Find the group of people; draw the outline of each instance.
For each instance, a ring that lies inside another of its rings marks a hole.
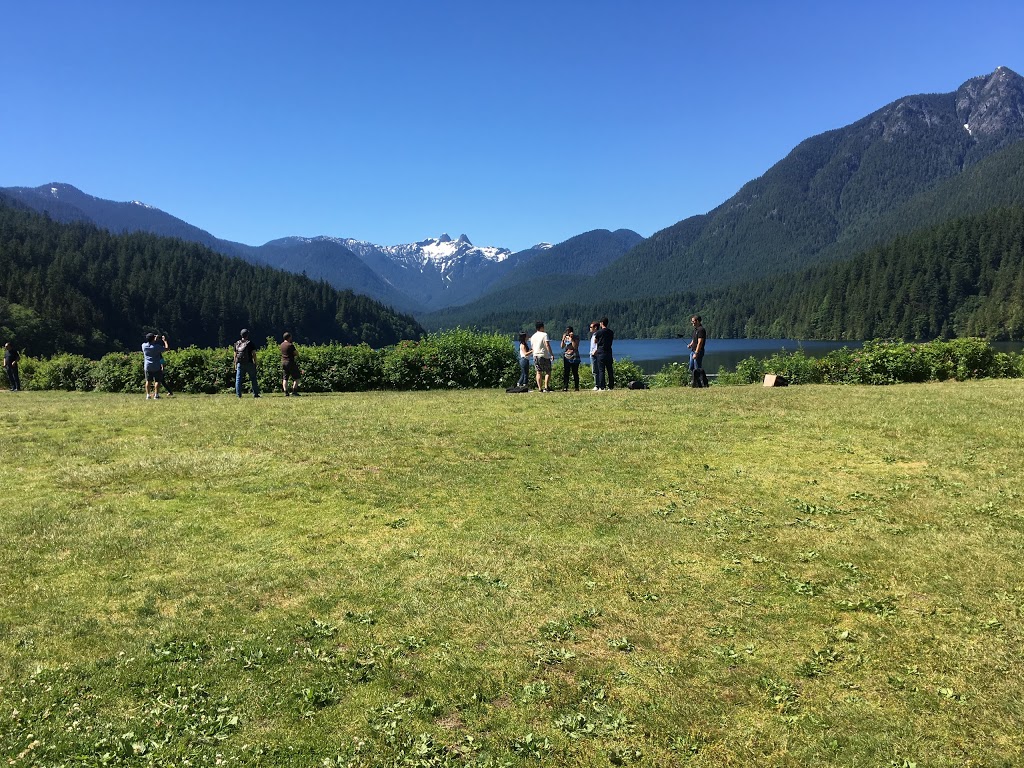
[[[146,399],[159,399],[161,385],[166,395],[172,395],[165,385],[163,353],[170,348],[167,336],[148,333],[142,347]],[[261,397],[257,374],[256,359],[256,348],[250,337],[248,329],[241,329],[239,338],[232,346],[235,375],[235,391],[238,398],[242,397],[244,385],[247,378],[254,399]],[[299,385],[302,373],[298,363],[298,354],[290,332],[284,332],[280,346],[282,373],[282,390],[285,396],[299,397]]]
[[[528,338],[526,332],[519,334],[519,361],[521,374],[517,386],[528,387],[530,363],[532,359],[535,368],[536,390],[540,392],[551,392],[550,381],[555,354],[543,322],[537,321],[536,332]],[[614,389],[614,367],[613,350],[614,332],[608,326],[608,317],[590,323],[590,359],[595,381],[594,391]],[[561,337],[560,349],[563,365],[563,391],[569,391],[570,380],[573,384],[575,392],[580,390],[579,366],[581,362],[580,339],[572,326],[568,326]]]
[[[531,359],[535,368],[536,392],[551,392],[550,381],[555,354],[543,322],[537,321],[536,332],[529,338],[526,332],[518,334],[520,375],[516,386],[520,388],[528,387]],[[595,382],[594,391],[611,390],[615,385],[613,348],[614,332],[609,327],[609,318],[605,317],[589,324],[590,341],[589,352]],[[690,351],[689,369],[691,373],[691,385],[698,388],[708,386],[708,379],[703,367],[707,335],[700,316],[695,315],[690,318],[693,331],[687,347]],[[571,325],[565,329],[560,341],[560,352],[563,364],[563,391],[568,391],[571,380],[575,391],[580,391],[579,368],[581,359],[579,338]]]

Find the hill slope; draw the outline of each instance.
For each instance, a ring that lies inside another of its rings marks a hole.
[[[229,258],[195,243],[143,233],[115,235],[92,224],[55,222],[0,196],[0,272],[6,276],[0,291],[0,333],[37,355],[66,350],[97,355],[114,349],[135,348],[146,330],[159,329],[169,334],[175,345],[219,346],[231,343],[240,328],[248,327],[256,339],[290,330],[301,340],[311,342],[334,340],[380,346],[419,336],[423,331],[411,317],[398,315],[370,299],[307,278]]]
[[[871,228],[876,219],[902,207],[943,180],[957,176],[981,160],[1024,138],[1024,78],[1003,66],[989,76],[971,79],[953,93],[902,98],[849,126],[807,139],[765,174],[745,185],[734,197],[705,216],[685,220],[652,236],[595,278],[589,287],[589,298],[621,298],[657,295],[674,286],[696,290],[790,272],[825,258],[845,258],[866,244],[857,234]],[[921,225],[910,221],[911,230]]]

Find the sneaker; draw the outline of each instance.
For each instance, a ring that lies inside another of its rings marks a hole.
[[[160,399],[160,395],[159,394],[155,394],[153,397],[153,399]]]
[[[262,396],[258,394],[254,394],[253,396],[254,400],[255,398],[259,398]]]
[[[285,390],[284,395],[285,397],[289,397],[290,395],[290,393],[286,391]]]
[[[150,394],[146,394],[146,396],[145,396],[147,400],[152,399],[152,396]]]
[[[596,387],[593,387],[592,391],[600,391],[600,388],[595,386]]]

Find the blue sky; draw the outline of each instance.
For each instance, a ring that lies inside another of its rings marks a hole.
[[[522,249],[541,241],[558,242],[594,228],[630,228],[646,235],[717,206],[811,135],[848,124],[906,94],[953,91],[965,80],[1004,65],[1024,75],[1024,2],[718,2],[446,2],[442,0],[395,2],[92,2],[54,0],[41,3],[5,3],[0,40],[0,186],[34,186],[61,180],[104,199],[145,201],[220,237],[255,245],[288,235],[353,237],[387,245],[464,232],[477,244]]]

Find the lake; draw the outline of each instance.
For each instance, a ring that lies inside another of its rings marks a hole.
[[[710,373],[716,373],[723,367],[730,371],[735,369],[738,362],[749,357],[766,358],[784,350],[788,352],[800,351],[811,357],[823,357],[832,351],[844,347],[859,348],[863,342],[846,342],[782,339],[720,339],[708,338],[703,367]],[[629,358],[639,365],[645,373],[655,373],[668,364],[674,362],[689,362],[689,353],[687,346],[689,338],[677,339],[616,339],[613,346],[615,358]]]
[[[717,373],[721,367],[734,371],[738,362],[749,357],[767,358],[781,351],[791,352],[800,351],[810,357],[820,358],[834,350],[846,347],[853,349],[860,348],[864,343],[860,341],[835,341],[776,339],[724,339],[708,338],[704,363],[705,370],[712,374]],[[687,346],[689,338],[677,339],[615,339],[613,350],[616,359],[628,358],[639,365],[645,373],[655,373],[668,364],[674,362],[689,362]],[[1024,342],[993,342],[992,347],[1001,352],[1021,352],[1024,348]],[[581,347],[585,362],[589,360],[589,341],[581,340]],[[551,343],[558,354],[557,338]]]

